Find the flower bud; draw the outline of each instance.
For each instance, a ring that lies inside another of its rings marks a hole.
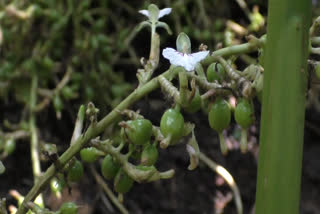
[[[185,53],[190,54],[191,52],[191,42],[188,36],[183,32],[179,34],[176,41],[177,50],[182,53]]]
[[[148,8],[149,16],[150,21],[153,22],[154,22],[158,21],[159,15],[159,7],[158,9],[157,5],[153,4],[150,4]]]

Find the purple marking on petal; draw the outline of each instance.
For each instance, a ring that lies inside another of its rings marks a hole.
[[[180,51],[175,50],[175,53],[176,51],[179,55],[184,56],[184,53],[178,52]]]

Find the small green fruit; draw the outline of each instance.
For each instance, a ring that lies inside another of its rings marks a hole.
[[[209,82],[219,81],[217,82],[221,83],[223,81],[226,75],[226,73],[224,69],[221,64],[217,63],[214,63],[210,64],[207,70],[207,78]]]
[[[148,144],[143,150],[141,156],[141,164],[143,165],[150,166],[155,164],[158,158],[158,151],[156,146],[152,144]]]
[[[62,205],[59,210],[61,214],[77,214],[78,212],[78,207],[75,203],[71,202],[67,202],[63,204]]]
[[[133,179],[126,174],[122,168],[118,171],[118,172],[115,178],[114,183],[114,190],[119,193],[126,193],[132,188],[134,181]]]
[[[101,167],[101,171],[104,178],[108,180],[109,180],[113,179],[116,175],[120,168],[120,165],[114,161],[112,156],[111,155],[107,155],[103,160]]]
[[[51,178],[50,184],[50,188],[52,192],[56,194],[61,192],[65,186],[66,184],[66,183],[62,175],[60,174],[57,179],[56,177],[52,179]]]
[[[141,145],[129,144],[129,150],[133,152],[130,154],[130,158],[131,158],[136,161],[141,159],[141,155],[143,147]],[[148,144],[147,142],[146,146]]]
[[[143,145],[149,142],[152,135],[152,124],[149,120],[145,119],[136,119],[138,120],[129,121],[127,122],[128,128],[126,128],[126,132],[131,142],[137,145]]]
[[[183,136],[184,126],[184,119],[181,113],[178,111],[174,109],[168,109],[163,115],[161,119],[160,125],[160,129],[162,133],[165,137],[171,136],[171,142],[174,142],[178,140]]]
[[[245,129],[247,128],[253,123],[254,119],[254,109],[252,104],[249,100],[245,99],[240,99],[237,105],[234,113],[236,122],[243,128]]]
[[[92,163],[96,161],[97,160],[99,156],[98,152],[100,152],[94,147],[87,147],[89,148],[85,148],[80,151],[80,154],[81,160],[88,163]]]
[[[14,139],[12,138],[10,138],[6,140],[5,143],[4,148],[4,152],[8,155],[12,154],[14,151],[16,147],[16,143]]]
[[[210,127],[220,133],[229,126],[229,125],[231,118],[231,109],[228,103],[228,102],[221,98],[217,98],[213,104],[212,105],[209,112],[209,123]]]
[[[198,89],[197,89],[195,94],[191,102],[185,109],[186,112],[193,113],[197,112],[201,108],[202,104],[202,100]]]
[[[71,87],[67,86],[66,86],[62,88],[61,92],[63,96],[66,100],[72,99],[76,97],[76,95]]]
[[[83,166],[81,162],[77,160],[76,160],[73,165],[69,170],[67,175],[68,181],[72,182],[76,182],[80,181],[81,177],[82,179],[83,173]]]
[[[47,57],[44,57],[42,62],[42,66],[44,70],[51,71],[54,65],[54,63],[52,59],[50,57],[46,56]]]
[[[63,110],[64,106],[63,102],[60,96],[59,95],[55,95],[53,98],[53,105],[55,109],[56,112],[61,112]]]

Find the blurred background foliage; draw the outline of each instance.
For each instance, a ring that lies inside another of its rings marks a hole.
[[[131,1],[117,0],[29,0],[0,0],[0,121],[0,139],[8,140],[4,133],[8,131],[23,130],[28,132],[27,122],[31,85],[31,78],[34,73],[39,77],[39,81],[36,112],[41,114],[37,121],[40,132],[47,141],[58,141],[57,138],[67,140],[71,135],[74,120],[80,104],[86,104],[91,100],[100,110],[100,115],[104,115],[112,109],[136,87],[137,81],[135,74],[140,65],[140,58],[149,56],[150,36],[149,29],[144,29],[138,33],[136,26],[146,18],[137,11],[147,8],[149,4],[156,3],[160,8],[171,7],[173,12],[162,19],[172,28],[173,35],[169,36],[163,29],[158,29],[161,36],[161,48],[175,45],[176,36],[181,32],[187,33],[194,44],[193,51],[197,49],[196,45],[205,44],[211,51],[215,49],[245,42],[247,35],[252,34],[258,37],[266,33],[267,0],[235,0],[231,1],[217,0],[183,0],[145,1],[135,0]],[[242,55],[237,66],[244,65],[257,62],[256,55]],[[161,59],[157,74],[168,68],[168,61]],[[315,14],[319,13],[318,1],[313,0]],[[25,133],[15,138],[25,138],[29,133]],[[0,148],[0,153],[4,147],[4,143]],[[56,133],[50,133],[53,128]]]
[[[30,73],[35,73],[39,76],[40,82],[38,93],[40,98],[36,110],[41,111],[52,104],[59,119],[62,111],[69,110],[74,111],[78,105],[72,105],[93,101],[100,109],[109,110],[117,104],[132,90],[135,79],[135,72],[139,65],[140,58],[147,55],[150,41],[149,34],[144,30],[139,33],[135,31],[135,26],[145,18],[138,13],[138,9],[145,9],[151,3],[159,4],[159,8],[172,7],[174,12],[165,19],[170,25],[176,35],[184,30],[191,38],[198,41],[196,44],[205,43],[212,49],[219,41],[226,45],[237,43],[237,35],[243,36],[249,34],[245,27],[249,25],[249,31],[263,32],[264,20],[256,6],[253,13],[250,8],[254,5],[265,8],[267,4],[262,1],[248,1],[248,6],[238,13],[244,12],[247,19],[235,20],[238,14],[233,14],[234,8],[242,4],[228,3],[222,0],[210,1],[201,0],[193,1],[188,0],[170,1],[150,1],[84,0],[80,1],[70,0],[65,1],[57,0],[49,0],[27,1],[22,0],[10,1],[0,0],[1,53],[0,58],[0,94],[2,102],[8,102],[13,99],[19,103],[29,104]],[[164,32],[160,32],[162,36],[162,46],[168,39],[174,41],[176,36],[169,38]]]
[[[46,150],[48,142],[57,144],[59,152],[64,151],[68,146],[72,133],[73,125],[79,106],[92,101],[100,110],[100,115],[105,115],[130,93],[137,85],[136,71],[140,66],[140,58],[149,56],[150,40],[150,30],[145,28],[140,32],[136,31],[138,24],[147,18],[141,14],[137,12],[142,9],[147,9],[149,4],[154,3],[160,8],[171,7],[173,12],[162,19],[172,28],[173,35],[169,36],[164,29],[159,29],[161,41],[161,48],[168,47],[175,47],[176,36],[183,31],[188,34],[194,45],[191,50],[196,51],[199,44],[204,43],[212,50],[216,48],[240,43],[245,40],[245,36],[251,33],[259,36],[265,33],[265,24],[266,2],[261,0],[237,0],[233,1],[213,0],[176,0],[154,1],[92,0],[0,0],[0,157],[1,161],[15,151],[15,142],[19,140],[29,142],[30,133],[29,120],[31,81],[33,75],[37,75],[39,80],[37,91],[36,120],[41,149]],[[161,59],[160,65],[156,74],[160,73],[167,69],[169,65],[166,60]],[[28,148],[28,144],[21,144],[17,149],[17,153]],[[22,158],[30,159],[27,152]],[[246,61],[254,60],[248,56]]]
[[[19,180],[23,175],[32,178],[29,162],[25,159],[30,159],[28,152],[24,151],[30,147],[26,144],[21,144],[16,147],[15,140],[29,141],[28,110],[30,103],[31,78],[35,73],[39,78],[37,105],[37,125],[41,147],[46,148],[48,142],[56,143],[60,152],[67,148],[72,134],[73,124],[80,104],[86,104],[91,100],[100,110],[100,116],[106,114],[130,93],[137,85],[136,72],[140,66],[140,58],[149,56],[150,40],[150,30],[146,28],[140,32],[136,32],[136,26],[147,18],[137,12],[142,9],[147,9],[148,5],[152,3],[157,4],[160,9],[167,7],[172,8],[172,13],[161,20],[167,22],[174,34],[169,36],[164,29],[159,29],[161,41],[161,48],[168,47],[175,47],[176,36],[181,32],[187,33],[193,44],[192,50],[196,51],[199,44],[203,43],[212,51],[219,48],[241,43],[246,41],[245,37],[250,34],[259,37],[266,33],[267,0],[261,0],[156,0],[133,0],[129,1],[119,0],[0,0],[0,160],[4,159],[16,149],[16,153],[23,154],[7,161],[7,175],[15,174],[16,178],[5,180],[5,184],[0,186],[0,192],[6,192],[8,184],[11,188],[26,189],[25,185]],[[256,63],[256,55],[244,55],[239,58],[238,66]],[[161,59],[157,74],[164,71],[170,66],[166,60]],[[318,0],[313,0],[314,14],[320,14]],[[28,166],[22,169],[17,173],[14,168],[21,163]]]
[[[156,3],[160,8],[171,7],[173,12],[162,19],[172,28],[173,35],[169,36],[164,29],[159,29],[161,41],[160,47],[175,47],[176,36],[181,32],[187,33],[194,44],[191,50],[196,51],[198,46],[202,43],[208,46],[209,50],[241,43],[246,41],[245,37],[251,33],[260,38],[266,31],[265,17],[267,12],[267,1],[261,0],[235,0],[231,1],[217,0],[182,0],[146,1],[134,0],[130,1],[116,0],[29,0],[0,0],[0,121],[0,137],[4,142],[10,138],[3,133],[20,130],[27,132],[14,138],[24,138],[28,135],[28,110],[30,102],[31,78],[35,73],[39,78],[39,83],[37,91],[37,124],[41,134],[40,139],[56,143],[62,139],[67,143],[71,136],[74,121],[80,104],[86,104],[91,100],[100,110],[100,115],[105,115],[130,93],[137,85],[136,71],[140,66],[140,58],[149,56],[150,40],[150,30],[145,28],[138,33],[136,26],[147,18],[137,11],[147,8],[149,4]],[[243,55],[239,59],[244,65],[257,62],[256,56]],[[155,74],[159,74],[168,68],[168,62],[161,57],[159,68]]]

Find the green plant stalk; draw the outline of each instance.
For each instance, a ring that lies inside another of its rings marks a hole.
[[[162,90],[169,94],[174,100],[174,101],[178,103],[180,98],[180,93],[174,85],[164,77],[161,74],[158,78],[158,80]]]
[[[224,87],[218,83],[207,82],[209,81],[204,77],[199,77],[199,76],[188,72],[187,74],[186,72],[187,77],[190,79],[194,79],[200,87],[206,89],[206,90],[215,89],[221,89]]]
[[[179,80],[180,96],[179,101],[180,105],[185,106],[188,104],[188,81],[187,77],[186,72],[180,72],[179,75]]]
[[[108,196],[109,198],[112,202],[119,210],[122,214],[129,214],[129,212],[123,204],[119,202],[119,201],[107,184],[104,180],[97,172],[92,165],[91,167],[90,165],[90,170],[91,172],[94,176],[96,181],[101,187]]]
[[[41,175],[41,168],[40,164],[39,151],[38,152],[39,147],[39,143],[37,133],[36,122],[36,118],[34,110],[35,110],[37,98],[38,78],[36,74],[33,74],[32,79],[30,94],[30,111],[29,126],[31,134],[30,145],[32,166],[34,179],[34,183],[37,183],[38,180]],[[42,207],[44,207],[44,204],[42,195],[38,195],[40,196],[37,199],[37,204]]]
[[[266,38],[267,37],[263,36],[262,37],[258,39],[257,38],[251,39],[254,41],[250,41],[247,43],[242,44],[238,45],[235,45],[224,48],[214,51],[211,55],[201,62],[202,64],[207,66],[208,65],[214,62],[216,62],[218,61],[217,57],[219,56],[224,57],[228,57],[234,55],[244,54],[249,53],[256,51],[260,48],[264,46],[266,42]]]
[[[228,148],[226,142],[225,143],[225,138],[222,132],[220,132],[219,134],[218,132],[220,147],[221,152],[223,155],[227,155],[228,151]]]
[[[150,49],[149,60],[151,60],[155,61],[155,64],[158,64],[159,60],[160,47],[160,40],[159,36],[156,32],[156,25],[153,24],[151,28],[151,40]]]
[[[206,75],[203,69],[203,66],[199,63],[198,62],[195,68],[196,73],[199,77],[204,78],[206,78]]]
[[[256,214],[299,214],[299,208],[301,172],[303,143],[306,92],[307,80],[308,35],[308,29],[311,18],[311,1],[293,0],[269,0],[268,35],[266,49],[266,58],[263,94],[261,128],[257,189],[256,198]]]
[[[228,76],[234,80],[238,80],[236,81],[241,82],[245,81],[247,80],[240,75],[240,74],[233,70],[233,69],[229,63],[224,59],[221,57],[217,57],[217,59],[221,64],[224,68],[224,69],[228,75]]]
[[[153,74],[153,73],[158,66],[159,62],[160,52],[160,37],[156,32],[156,25],[154,24],[152,24],[151,29],[151,39],[150,50],[149,59],[147,63],[144,67],[144,73],[142,74],[136,74],[138,75],[139,83],[139,87],[144,84],[150,80]]]
[[[18,209],[17,214],[22,214],[26,213],[26,204],[37,196],[49,182],[56,172],[61,169],[56,166],[62,167],[76,154],[85,146],[87,142],[100,134],[120,116],[120,112],[130,107],[134,103],[160,86],[159,84],[158,77],[155,77],[147,83],[134,91],[106,116],[93,127],[91,125],[88,129],[83,135],[76,140],[74,142],[61,156],[57,161],[58,165],[53,163],[40,178],[28,193],[25,197],[23,203]],[[250,50],[255,51],[258,49],[259,45],[254,46],[250,43],[245,44],[239,45],[240,47],[236,46],[220,49],[218,53],[213,52],[214,58],[217,56],[231,56],[230,52],[235,54],[239,54],[243,51],[248,54],[248,48],[244,48],[248,45]],[[162,74],[162,75],[170,81],[175,77],[180,69],[170,69]]]
[[[150,80],[154,71],[158,67],[160,54],[160,37],[155,31],[155,27],[153,24],[152,28],[151,41],[151,45],[149,59],[148,64],[145,69],[147,73],[146,82]]]
[[[243,212],[243,208],[242,201],[239,189],[232,176],[225,168],[220,165],[219,165],[212,160],[204,154],[205,153],[200,152],[199,159],[203,162],[211,169],[221,176],[228,184],[232,190],[233,191],[235,203],[237,211],[238,214],[242,214]]]
[[[241,152],[244,154],[246,153],[248,148],[247,137],[247,129],[241,128],[241,133],[240,148]]]
[[[174,174],[174,170],[168,170],[164,172],[160,172],[154,167],[153,167],[148,170],[140,170],[135,167],[136,166],[127,161],[129,157],[131,152],[130,151],[125,155],[120,153],[121,149],[123,146],[123,144],[118,147],[120,148],[115,148],[111,145],[109,140],[106,140],[106,141],[98,143],[93,143],[93,146],[97,147],[99,150],[105,152],[105,154],[103,155],[109,154],[113,156],[122,166],[123,170],[133,179],[137,182],[139,183],[144,182],[149,182],[161,179],[167,179],[171,178]]]

